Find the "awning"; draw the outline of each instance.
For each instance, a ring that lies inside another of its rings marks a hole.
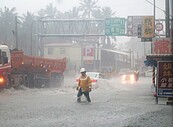
[[[151,60],[162,61],[173,61],[173,54],[147,54],[146,57],[147,60]]]
[[[152,66],[157,67],[157,61],[173,61],[173,54],[150,54],[146,55],[146,60],[144,62],[145,66]]]

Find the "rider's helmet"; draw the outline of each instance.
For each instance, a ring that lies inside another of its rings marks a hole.
[[[80,71],[80,73],[85,73],[86,71],[86,69],[85,68],[81,68]]]

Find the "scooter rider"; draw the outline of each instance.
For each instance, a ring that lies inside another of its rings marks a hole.
[[[81,68],[81,71],[80,69],[81,76],[80,76],[77,88],[78,92],[77,97],[77,102],[81,102],[81,96],[84,94],[87,99],[88,102],[92,102],[91,101],[89,94],[89,93],[91,90],[92,83],[91,85],[92,82],[89,76],[87,76],[86,71],[86,69],[85,68]]]

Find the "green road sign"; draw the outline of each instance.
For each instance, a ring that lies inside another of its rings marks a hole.
[[[142,42],[152,42],[152,38],[143,38],[142,36],[141,41]]]
[[[106,18],[105,21],[105,35],[108,36],[124,36],[125,34],[125,18]]]

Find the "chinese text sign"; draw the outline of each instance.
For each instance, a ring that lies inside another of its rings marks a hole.
[[[157,90],[157,94],[158,96],[162,96],[173,97],[173,61],[159,61],[158,64],[158,77]]]

